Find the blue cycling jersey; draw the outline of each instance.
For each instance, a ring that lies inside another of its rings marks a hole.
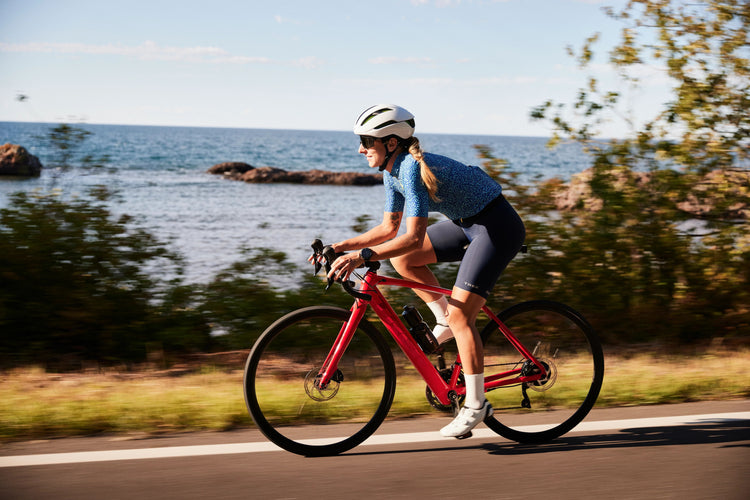
[[[438,180],[437,201],[432,200],[420,177],[420,165],[412,156],[404,153],[397,157],[390,172],[385,172],[383,177],[386,193],[385,212],[404,212],[405,217],[427,217],[428,212],[439,212],[451,219],[470,217],[480,212],[489,203],[502,193],[502,187],[479,167],[469,166],[444,156],[425,153],[424,159]]]

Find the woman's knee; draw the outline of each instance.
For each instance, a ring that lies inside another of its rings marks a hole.
[[[449,326],[454,330],[473,325],[474,322],[472,317],[465,312],[461,307],[457,307],[449,304],[446,314],[446,318]]]
[[[463,326],[468,326],[472,327],[475,324],[478,314],[485,302],[484,298],[478,295],[460,289],[454,288],[453,293],[449,300],[449,306],[446,314],[449,326],[459,328]]]
[[[420,268],[434,262],[434,258],[431,259],[429,254],[420,250],[419,250],[391,258],[390,261],[393,266],[397,271],[406,270],[414,268]]]
[[[408,254],[402,255],[390,258],[390,262],[394,269],[401,274],[405,270],[412,266],[408,258]]]

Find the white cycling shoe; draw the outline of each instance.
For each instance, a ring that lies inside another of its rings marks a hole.
[[[490,403],[486,399],[481,409],[474,409],[463,406],[458,414],[451,423],[444,427],[440,431],[441,435],[445,437],[462,437],[470,433],[470,431],[486,418],[493,415],[493,409]]]

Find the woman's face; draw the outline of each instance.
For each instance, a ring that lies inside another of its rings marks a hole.
[[[384,162],[386,154],[386,147],[380,139],[377,139],[373,142],[372,147],[366,148],[361,142],[359,148],[359,153],[364,154],[368,162],[369,167],[379,167]]]

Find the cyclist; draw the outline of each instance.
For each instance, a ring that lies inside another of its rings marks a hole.
[[[494,411],[484,395],[484,366],[483,345],[475,325],[476,317],[501,273],[520,249],[526,236],[522,220],[503,196],[501,186],[478,167],[468,166],[447,157],[424,152],[414,134],[415,124],[414,116],[402,107],[394,105],[375,105],[365,110],[356,120],[353,132],[360,136],[359,153],[364,154],[370,167],[383,171],[386,198],[383,222],[365,233],[331,245],[336,252],[359,250],[342,256],[333,263],[329,277],[345,279],[365,261],[389,260],[402,277],[438,287],[438,280],[427,266],[437,262],[462,261],[449,301],[445,296],[424,291],[415,291],[435,315],[437,323],[433,331],[439,343],[455,336],[465,375],[466,399],[456,418],[440,431],[444,437],[461,437]],[[429,211],[439,211],[449,219],[428,226]],[[406,224],[405,233],[397,235],[404,216]]]

